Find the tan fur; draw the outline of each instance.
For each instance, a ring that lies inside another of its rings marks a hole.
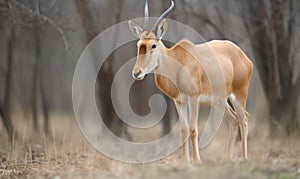
[[[202,44],[202,46],[198,46],[194,44],[187,40],[182,40],[171,48],[169,49],[165,47],[164,48],[165,55],[170,56],[172,59],[177,61],[184,66],[184,68],[191,74],[189,74],[193,79],[194,83],[197,84],[197,89],[196,93],[199,95],[204,93],[210,95],[211,95],[211,86],[209,83],[208,78],[199,62],[184,49],[189,48],[193,48],[200,53],[202,53],[205,59],[199,59],[199,61],[204,60],[210,60],[210,55],[215,55],[220,64],[221,64],[224,75],[226,82],[226,94],[234,93],[238,96],[245,96],[238,99],[244,107],[248,91],[248,87],[252,72],[253,67],[252,63],[238,46],[229,41],[219,41],[217,40],[207,43],[209,50],[213,50],[213,54],[211,51],[206,52],[208,49],[206,46],[204,50],[200,49],[207,44]],[[157,80],[156,81],[157,86],[169,96],[175,99],[179,94],[178,89],[173,89],[175,85],[166,80],[161,80],[161,77],[156,76]],[[185,91],[190,95],[194,95],[196,91]],[[157,67],[161,68],[165,69],[165,67]],[[180,86],[179,84],[176,85]]]
[[[215,70],[214,65],[216,65],[212,59],[216,59],[222,70],[225,81],[226,97],[233,93],[230,103],[241,105],[234,105],[234,109],[228,105],[227,109],[228,113],[227,117],[231,129],[228,146],[231,146],[229,150],[235,145],[231,140],[235,140],[236,125],[240,125],[242,136],[242,154],[243,158],[247,158],[247,139],[248,129],[247,125],[246,104],[249,84],[253,68],[253,64],[239,47],[233,43],[229,41],[214,40],[206,43],[197,45],[187,40],[183,40],[179,42],[171,48],[166,48],[162,42],[157,39],[153,32],[145,31],[140,36],[140,41],[138,44],[138,50],[140,45],[145,45],[147,48],[147,54],[153,54],[151,47],[153,43],[157,43],[157,48],[156,52],[170,58],[159,57],[158,64],[155,69],[155,81],[158,88],[171,98],[173,99],[176,105],[181,123],[181,128],[182,136],[186,136],[188,131],[190,131],[190,137],[192,141],[193,157],[194,161],[200,160],[197,137],[198,137],[197,121],[198,117],[198,109],[197,105],[199,97],[203,95],[210,97],[214,95],[211,89],[214,87],[218,88],[215,83],[210,84],[209,80],[214,81],[214,79],[209,78],[204,70]],[[146,68],[145,57],[138,57],[133,72],[142,71]],[[178,109],[188,103],[191,118],[187,121],[183,118],[185,117]],[[183,148],[182,155],[188,158],[188,146],[183,140]],[[211,106],[212,102],[206,101],[201,103],[201,105]],[[167,76],[172,78],[172,82],[161,74],[168,74]],[[180,64],[180,67],[172,65],[172,61]],[[209,67],[209,69],[204,69],[203,66]],[[187,98],[182,98],[183,95]]]

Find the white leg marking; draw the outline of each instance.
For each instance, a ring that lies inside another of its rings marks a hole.
[[[187,104],[183,104],[179,102],[174,101],[175,103],[176,108],[178,113],[179,118],[181,127],[181,131],[182,149],[182,161],[185,162],[189,163],[190,162],[189,149],[189,139],[188,141],[189,135],[188,119],[188,115],[187,110],[188,112]]]
[[[193,157],[193,162],[200,161],[199,149],[198,144],[198,115],[199,105],[198,100],[196,96],[192,97],[191,96],[188,100],[189,110],[189,120],[190,138],[192,143]]]
[[[239,121],[239,125],[241,134],[242,144],[242,157],[245,159],[247,159],[247,146],[248,128],[248,120],[246,111],[239,102],[234,94],[230,94],[229,98],[232,103],[236,113]]]

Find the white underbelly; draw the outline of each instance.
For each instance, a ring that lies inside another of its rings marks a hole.
[[[228,98],[228,96],[223,97],[219,97],[211,95],[205,94],[200,94],[202,95],[198,96],[198,102],[201,104],[211,104],[211,105],[215,104],[219,102],[221,102]],[[175,99],[178,101],[183,102],[181,103],[186,103],[188,100],[188,95],[182,93]]]
[[[201,103],[211,103],[213,99],[213,96],[204,94],[203,94],[198,97],[198,101]]]
[[[228,96],[222,96],[224,97],[211,95],[203,94],[198,97],[198,101],[200,104],[212,106],[218,104],[218,103],[222,103],[227,100]]]

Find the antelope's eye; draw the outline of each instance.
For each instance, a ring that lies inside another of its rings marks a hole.
[[[156,44],[153,44],[152,47],[152,49],[155,49],[156,48]]]

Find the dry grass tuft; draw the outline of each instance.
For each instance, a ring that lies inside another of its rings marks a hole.
[[[270,178],[300,178],[300,140],[297,138],[287,138],[268,140],[265,134],[251,136],[249,140],[249,160],[245,161],[238,159],[231,161],[224,156],[226,141],[226,126],[222,126],[222,130],[218,134],[214,142],[207,148],[201,151],[202,163],[189,166],[181,166],[179,162],[179,151],[165,159],[149,164],[127,164],[112,160],[104,156],[89,145],[82,136],[74,119],[62,116],[52,122],[51,132],[48,136],[41,132],[33,132],[30,126],[27,122],[19,123],[18,136],[12,144],[8,142],[2,126],[0,126],[1,130],[0,157],[0,178],[95,178],[183,178]],[[239,144],[236,145],[237,152],[239,152]]]

